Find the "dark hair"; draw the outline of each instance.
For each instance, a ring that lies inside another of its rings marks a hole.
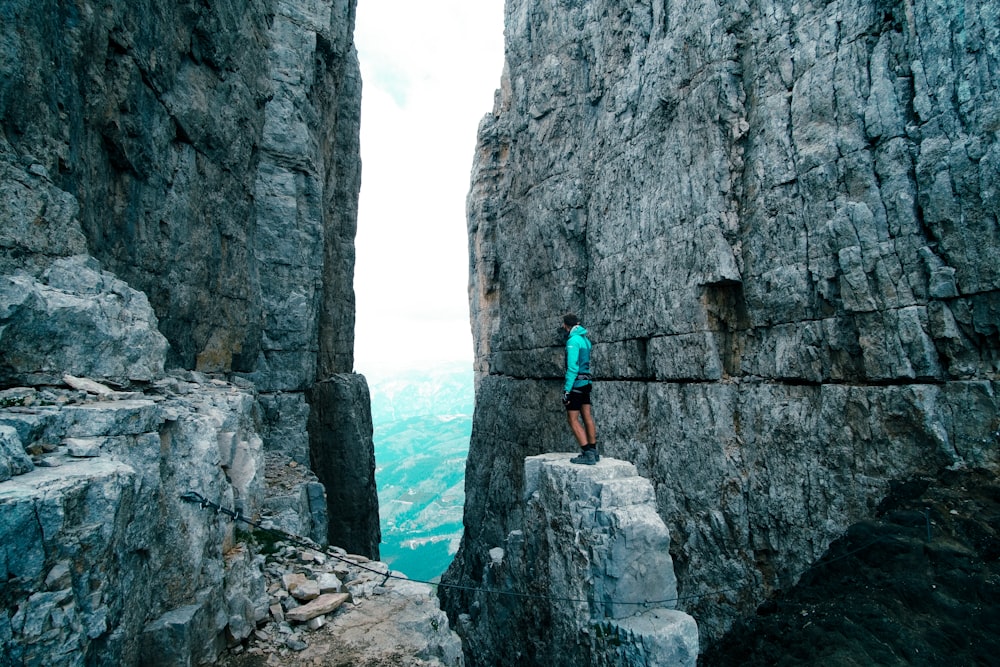
[[[565,325],[571,327],[579,324],[580,322],[579,318],[575,314],[571,313],[568,313],[563,316],[563,321]]]

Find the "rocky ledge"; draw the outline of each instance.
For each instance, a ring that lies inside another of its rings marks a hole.
[[[285,454],[265,450],[256,429],[260,410],[254,388],[189,371],[173,371],[136,391],[119,391],[104,383],[65,374],[63,384],[0,390],[0,633],[1,665],[141,664],[156,667],[197,664],[301,664],[316,656],[341,655],[350,665],[390,656],[392,664],[461,666],[461,645],[427,585],[409,581],[386,565],[326,544],[326,493],[312,472]],[[190,491],[269,530],[254,531],[225,512],[183,500]],[[275,533],[297,535],[317,548],[305,549],[260,537]]]
[[[0,393],[0,436],[11,477],[0,483],[0,590],[4,611],[0,616],[0,645],[12,664],[79,665],[94,661],[147,665],[165,641],[172,646],[171,654],[192,661],[211,661],[226,644],[251,632],[262,613],[263,579],[252,555],[232,552],[237,540],[232,524],[196,510],[180,498],[189,489],[252,514],[260,511],[263,494],[262,442],[255,429],[253,391],[186,372],[150,383],[145,392],[120,392],[98,382],[66,375],[66,385],[13,388]]]
[[[469,651],[490,664],[695,666],[698,654],[698,629],[693,617],[676,609],[677,588],[670,551],[670,537],[666,526],[657,513],[652,483],[637,474],[633,463],[605,457],[593,466],[571,464],[571,454],[553,453],[525,458],[522,529],[511,531],[503,544],[490,549],[490,560],[482,570],[482,588],[470,594],[472,614],[461,614],[457,628]],[[502,642],[494,633],[528,638],[517,646]],[[490,646],[506,646],[502,655],[490,653]]]

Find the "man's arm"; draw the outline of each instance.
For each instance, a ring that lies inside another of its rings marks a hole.
[[[579,370],[579,355],[580,349],[578,343],[571,338],[567,343],[567,369],[565,375],[564,392],[569,392],[573,389],[573,385],[577,377]]]

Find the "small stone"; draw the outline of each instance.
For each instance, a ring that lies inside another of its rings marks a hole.
[[[284,621],[285,619],[284,609],[280,603],[270,605],[269,610],[271,614],[275,621],[279,623]]]
[[[91,458],[100,456],[101,452],[100,443],[99,439],[67,438],[64,442],[67,448],[67,453],[71,456],[77,458]]]
[[[290,595],[296,599],[302,601],[312,600],[320,595],[320,588],[317,582],[307,578],[304,574],[294,573],[292,574],[286,574],[283,578],[284,584]]]
[[[85,378],[76,377],[67,374],[62,377],[63,382],[72,388],[92,394],[100,396],[108,396],[114,393],[112,389],[101,383]]]
[[[349,599],[349,595],[345,593],[338,593],[336,594],[328,594],[322,595],[308,603],[302,606],[288,612],[286,616],[289,620],[302,623],[318,616],[330,613],[338,608]]]
[[[334,593],[343,591],[343,584],[339,578],[334,574],[325,572],[320,574],[317,578],[317,582],[320,588],[320,593]]]
[[[293,636],[286,639],[285,645],[290,649],[294,651],[299,652],[305,650],[309,645],[297,637]]]
[[[371,562],[371,560],[364,556],[356,554],[347,554],[343,557],[347,560],[356,564],[365,564]]]
[[[321,615],[311,619],[306,623],[306,627],[310,630],[317,630],[325,625],[326,619],[325,615]]]

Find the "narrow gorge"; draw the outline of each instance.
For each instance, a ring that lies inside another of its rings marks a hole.
[[[253,664],[257,660],[462,666],[694,664],[745,620],[790,590],[827,553],[844,553],[888,505],[912,522],[921,493],[961,499],[965,475],[996,487],[1000,448],[1000,2],[705,0],[506,0],[505,63],[492,111],[479,124],[468,199],[470,321],[475,345],[476,405],[467,465],[462,543],[439,588],[394,580],[379,559],[380,529],[369,386],[354,368],[354,262],[360,181],[361,75],[353,36],[357,0],[5,0],[0,6],[0,642],[0,666]],[[595,404],[601,461],[590,468],[565,462],[574,447],[559,398],[565,352],[555,332],[565,311],[577,312],[594,338]],[[267,544],[197,498],[315,541],[323,553]],[[288,589],[308,587],[346,608],[308,619]],[[983,524],[982,542],[995,545],[1000,527]],[[274,640],[271,654],[246,651]]]

